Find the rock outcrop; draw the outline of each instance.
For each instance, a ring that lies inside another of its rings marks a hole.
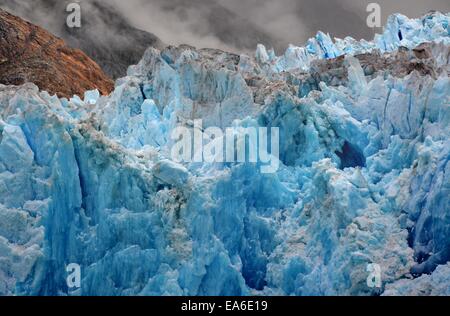
[[[0,9],[0,83],[7,85],[19,85],[29,82],[35,83],[40,89],[59,96],[69,98],[75,95],[83,95],[86,90],[98,89],[101,94],[109,94],[115,85],[96,63],[80,50],[68,47],[65,42],[43,29],[5,11]]]

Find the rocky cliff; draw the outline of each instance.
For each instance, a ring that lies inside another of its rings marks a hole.
[[[0,83],[7,85],[20,85],[26,82],[33,82],[41,89],[62,97],[71,97],[75,95],[82,95],[86,90],[98,89],[101,94],[108,94],[113,89],[114,83],[102,70],[96,63],[80,50],[68,47],[65,42],[43,29],[9,13],[0,9]]]

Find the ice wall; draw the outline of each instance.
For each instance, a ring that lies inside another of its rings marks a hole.
[[[391,17],[384,33],[371,42],[359,42],[349,39],[333,41],[321,32],[303,48],[290,47],[284,56],[276,57],[260,45],[254,58],[211,50],[197,50],[188,46],[170,47],[162,51],[150,48],[138,65],[130,67],[128,76],[117,81],[115,91],[108,97],[100,97],[96,91],[86,93],[85,98],[59,99],[28,84],[20,87],[0,86],[0,295],[364,295],[417,293],[448,294],[447,263],[450,259],[450,151],[449,15],[435,13],[413,21],[399,15]],[[171,131],[179,125],[192,127],[194,119],[203,119],[204,127],[259,126],[280,128],[280,169],[274,174],[262,174],[257,163],[180,164],[170,160]],[[419,58],[409,49],[405,60],[426,74],[415,70],[402,77],[382,70],[367,75],[357,56],[378,49],[389,60],[401,45],[412,49],[423,42],[433,42],[427,47],[428,55]],[[314,60],[325,60],[340,64],[327,78],[313,77]],[[75,263],[81,266],[81,289],[68,289],[66,265]],[[367,285],[369,263],[381,266],[382,288],[372,288]]]

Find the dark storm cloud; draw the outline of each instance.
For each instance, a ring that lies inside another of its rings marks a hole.
[[[286,48],[289,43],[301,45],[319,30],[327,32],[336,37],[352,36],[358,39],[372,39],[376,30],[370,29],[366,24],[367,13],[366,8],[369,3],[376,2],[381,5],[383,24],[390,14],[397,12],[405,14],[411,17],[417,17],[431,10],[450,11],[450,0],[381,0],[377,1],[369,0],[131,0],[127,1],[113,0],[116,4],[137,26],[160,36],[165,42],[176,44],[186,43],[200,47],[215,47],[237,51],[253,50],[257,42],[276,47],[279,53]]]
[[[421,15],[431,10],[450,11],[450,1],[446,0],[319,0],[126,0],[81,0],[84,9],[91,11],[89,2],[99,2],[105,7],[114,6],[131,25],[157,35],[166,44],[188,44],[200,47],[212,47],[235,51],[253,51],[257,43],[262,43],[276,48],[280,54],[289,44],[301,45],[319,30],[327,32],[336,37],[352,36],[358,39],[362,38],[371,39],[375,31],[366,26],[366,5],[372,1],[381,4],[383,24],[389,14],[400,12],[412,17]],[[61,23],[65,17],[63,11],[56,16],[49,13],[49,7],[56,2],[63,3],[68,1],[44,0],[0,0],[0,4],[15,4],[16,12],[58,34]],[[114,32],[111,32],[109,23],[96,23],[96,27],[88,31],[96,33],[89,36],[100,39],[114,37]]]
[[[115,5],[138,27],[152,32],[158,35],[166,42],[172,44],[189,44],[198,47],[211,47],[234,51],[253,50],[258,43],[263,43],[269,45],[278,45],[281,41],[259,25],[255,21],[244,14],[239,14],[232,8],[227,8],[217,1],[211,0],[153,0],[149,1],[139,0],[130,0],[126,2],[118,0],[114,0]]]
[[[66,24],[67,13],[66,8],[67,4],[73,2],[69,0],[0,0],[0,7],[6,9],[19,16],[50,31],[54,34],[64,39],[69,46],[80,49],[97,62],[108,75],[115,78],[125,75],[127,67],[138,62],[146,49],[150,46],[162,48],[164,44],[153,34],[132,27],[125,16],[107,1],[83,0],[77,1],[81,4],[82,28],[68,28]]]

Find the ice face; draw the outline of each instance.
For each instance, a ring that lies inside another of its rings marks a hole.
[[[364,40],[357,41],[350,37],[332,40],[329,35],[322,32],[318,32],[315,38],[309,39],[304,47],[298,47],[291,45],[282,56],[276,56],[272,53],[270,55],[262,44],[258,46],[256,57],[259,63],[264,65],[265,70],[270,73],[275,72],[289,71],[296,69],[308,70],[310,66],[311,61],[324,58],[334,58],[346,54],[356,55],[372,51],[376,49],[380,50],[382,53],[396,50],[400,47],[406,47],[411,49],[424,42],[438,42],[449,43],[449,37],[448,14],[442,14],[437,12],[428,14],[421,19],[408,19],[405,15],[397,14],[390,16],[382,34],[377,34],[372,42],[368,42]]]
[[[59,99],[29,84],[19,87],[0,87],[0,295],[358,295],[412,293],[448,294],[448,264],[450,260],[450,164],[450,86],[448,58],[450,16],[436,13],[415,21],[399,15],[391,17],[384,33],[371,42],[357,42],[349,38],[334,41],[321,32],[304,47],[291,46],[281,58],[259,45],[255,58],[184,46],[160,51],[150,48],[138,65],[130,67],[127,77],[117,80],[114,93],[103,98],[95,91],[87,92],[83,98]],[[195,119],[202,119],[205,127],[273,126],[280,129],[279,167],[276,173],[263,174],[256,163],[179,163],[171,160],[172,132],[178,126],[193,127]],[[81,288],[68,288],[66,267],[73,262],[81,267]],[[380,267],[381,288],[368,286],[373,264]],[[424,42],[429,42],[423,52],[409,50]],[[421,58],[413,55],[426,52],[429,56]]]

